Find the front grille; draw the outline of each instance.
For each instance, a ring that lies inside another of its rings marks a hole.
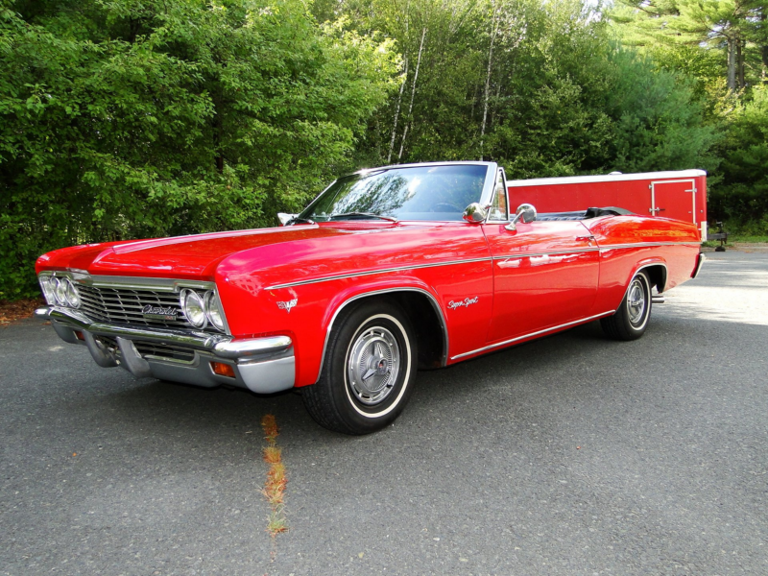
[[[162,359],[189,363],[193,362],[196,354],[193,350],[165,345],[158,343],[146,341],[134,341],[134,345],[141,356],[145,358],[149,356]],[[97,336],[98,340],[105,346],[114,352],[118,351],[117,343],[114,338],[107,336]]]
[[[178,294],[171,292],[161,292],[148,289],[120,288],[105,288],[81,284],[77,286],[82,300],[81,311],[90,318],[100,322],[139,325],[154,327],[177,328],[187,329],[192,328],[180,309],[179,298]],[[179,311],[176,318],[171,320],[150,318],[144,317],[142,311],[147,304],[154,307],[173,308]]]

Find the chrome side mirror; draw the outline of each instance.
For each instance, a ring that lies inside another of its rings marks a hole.
[[[473,223],[480,223],[485,221],[487,216],[487,210],[479,203],[472,203],[466,207],[463,213],[463,219],[468,222]]]
[[[284,226],[291,220],[297,217],[299,215],[297,214],[292,214],[279,212],[277,215],[280,222],[282,226]]]
[[[504,229],[511,231],[516,231],[516,225],[518,222],[529,223],[536,220],[537,214],[535,207],[530,204],[525,203],[518,206],[516,213],[509,224]]]

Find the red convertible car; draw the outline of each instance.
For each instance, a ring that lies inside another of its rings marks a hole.
[[[510,213],[510,202],[525,202],[525,198],[509,198],[503,170],[491,162],[450,162],[392,166],[365,170],[337,179],[298,215],[281,215],[283,227],[79,246],[55,251],[38,258],[37,273],[48,305],[35,313],[49,320],[64,341],[86,346],[100,367],[122,366],[134,375],[210,387],[228,384],[264,394],[299,387],[311,416],[325,428],[351,434],[368,433],[390,424],[402,411],[412,391],[417,369],[441,367],[599,319],[608,336],[626,341],[641,337],[651,316],[652,288],[662,293],[695,276],[701,264],[699,232],[694,224],[635,215],[616,207],[588,207],[576,212],[537,214],[533,206],[524,203]]]

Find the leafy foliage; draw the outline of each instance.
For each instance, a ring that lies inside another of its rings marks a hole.
[[[659,67],[678,75],[685,75],[691,79],[695,97],[705,105],[703,122],[721,137],[711,151],[712,159],[709,163],[710,220],[728,220],[730,229],[746,229],[757,234],[768,233],[768,193],[764,181],[766,165],[762,150],[768,118],[765,112],[765,88],[768,76],[768,3],[757,0],[619,0],[608,14],[614,31],[624,44],[636,47],[651,58]]]
[[[397,57],[389,42],[363,37],[337,23],[319,27],[301,0],[280,0],[272,3],[235,0],[211,3],[201,1],[111,0],[44,2],[15,2],[0,13],[0,128],[0,297],[17,297],[34,291],[33,263],[37,255],[55,247],[91,241],[190,233],[230,227],[252,227],[270,224],[277,209],[297,209],[341,167],[346,167],[358,133],[364,130],[366,119],[396,84]]]
[[[768,87],[762,86],[752,91],[752,99],[739,108],[735,115],[735,119],[729,129],[723,152],[724,157],[722,168],[727,185],[719,188],[712,198],[714,207],[724,218],[729,219],[740,229],[756,234],[765,234],[768,229]]]
[[[747,212],[758,223],[765,213],[764,96],[751,90],[768,61],[764,2],[629,1],[607,13],[579,0],[289,0],[0,0],[0,298],[16,298],[37,292],[32,266],[37,255],[54,248],[79,243],[272,225],[277,210],[295,212],[340,172],[396,162],[483,158],[498,161],[512,178],[696,168],[709,169],[714,210],[736,216]],[[729,88],[731,69],[740,83],[741,90]]]

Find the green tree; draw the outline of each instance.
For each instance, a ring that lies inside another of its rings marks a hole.
[[[729,219],[732,225],[754,234],[765,235],[768,231],[768,86],[759,86],[752,93],[752,98],[739,108],[729,129],[722,151],[724,184],[717,188],[712,196],[713,209],[723,218]]]
[[[178,0],[83,0],[3,2],[0,21],[0,298],[16,297],[34,291],[32,264],[39,253],[74,243],[267,225],[278,209],[297,209],[340,168],[348,166],[359,135],[364,132],[367,119],[396,86],[397,57],[389,42],[361,36],[338,22],[319,27],[301,0],[224,0],[217,2]]]
[[[650,51],[662,65],[684,67],[689,74],[700,77],[712,75],[713,70],[719,69],[719,73],[726,77],[728,89],[735,91],[755,83],[758,78],[765,79],[768,54],[765,32],[766,3],[754,0],[619,0],[617,8],[610,12],[610,18],[619,25],[619,32],[624,44],[642,47]],[[707,52],[717,55],[717,65],[705,71],[696,62]],[[666,62],[670,56],[673,62]]]

